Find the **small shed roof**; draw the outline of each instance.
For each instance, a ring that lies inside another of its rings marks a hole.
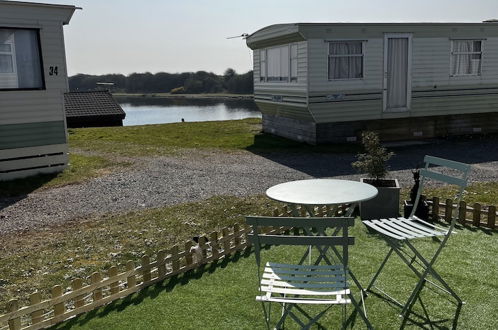
[[[108,91],[89,91],[85,92],[70,92],[64,94],[66,116],[67,118],[76,117],[94,117],[117,116],[121,119],[125,119],[125,112]]]

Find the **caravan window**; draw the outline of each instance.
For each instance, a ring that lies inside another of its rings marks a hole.
[[[362,41],[333,41],[329,43],[328,70],[328,80],[343,79],[348,79],[363,78],[363,46]]]
[[[455,76],[476,75],[481,75],[482,46],[482,40],[452,40],[451,65],[451,74]]]
[[[28,29],[10,29],[0,28],[0,90],[31,89],[44,89],[38,30]]]
[[[297,74],[297,44],[288,45],[268,48],[260,50],[260,81],[265,82],[297,82],[298,79]]]

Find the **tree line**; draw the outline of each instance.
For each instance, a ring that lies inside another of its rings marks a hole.
[[[161,72],[153,74],[148,72],[144,73],[133,73],[127,76],[120,74],[90,75],[84,74],[79,74],[69,77],[69,87],[71,91],[86,91],[99,89],[103,86],[110,86],[108,85],[99,85],[99,83],[114,83],[110,88],[113,92],[138,93],[191,93],[195,94],[200,93],[220,93],[225,92],[239,94],[253,94],[253,72],[249,71],[243,74],[239,74],[234,70],[230,68],[225,71],[223,75],[218,75],[211,72],[201,71],[196,72],[172,73]]]

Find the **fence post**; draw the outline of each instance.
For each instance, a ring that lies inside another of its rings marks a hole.
[[[445,220],[446,222],[450,222],[452,220],[453,206],[453,201],[450,199],[446,199],[445,208]]]
[[[214,260],[217,260],[219,258],[218,241],[218,233],[216,232],[212,232],[210,235],[210,243],[212,251],[212,256]]]
[[[492,229],[495,229],[496,223],[496,206],[489,206],[488,209],[488,213],[487,226]]]
[[[439,219],[439,197],[433,197],[432,204],[432,220],[434,221],[438,221]]]
[[[460,201],[459,206],[459,213],[458,211],[459,222],[463,224],[466,222],[467,206],[466,202],[464,201]]]
[[[31,318],[32,324],[36,324],[41,322],[43,319],[43,312],[42,310],[39,310],[35,311],[30,314]],[[41,302],[41,296],[40,292],[37,291],[30,295],[30,305],[32,306],[37,304]]]
[[[150,261],[150,257],[146,255],[144,255],[141,259],[142,273],[143,277],[142,280],[143,282],[142,283],[144,284],[151,281],[151,276]]]
[[[481,204],[477,203],[474,203],[473,208],[473,225],[478,227],[480,226],[481,212]]]
[[[75,278],[71,283],[72,290],[75,291],[83,287],[83,280],[80,278]],[[75,308],[78,308],[84,306],[84,295],[81,295],[74,298],[74,304]]]
[[[136,278],[135,274],[132,274],[127,277],[127,285],[128,289],[134,288],[136,285]],[[131,271],[135,270],[135,265],[133,261],[129,260],[126,265],[126,269],[127,271]]]
[[[186,265],[191,265],[193,262],[192,254],[191,254],[190,250],[192,246],[192,242],[190,241],[186,241],[184,245],[185,257],[185,261]]]
[[[90,279],[92,284],[97,284],[101,282],[102,278],[101,274],[99,272],[95,272],[91,275]],[[103,295],[102,292],[102,288],[96,288],[93,292],[92,297],[94,302],[102,299]]]
[[[117,293],[120,291],[119,288],[119,283],[117,280],[116,282],[112,282],[109,286],[110,286],[110,294],[112,295]],[[118,268],[115,266],[113,266],[109,268],[108,273],[109,278],[113,279],[112,278],[118,275]]]
[[[55,304],[54,307],[54,317],[60,316],[60,315],[64,314],[65,310],[64,302],[60,302],[62,303]],[[63,290],[62,286],[58,285],[57,285],[52,288],[51,293],[52,299],[55,298],[62,296],[63,292]]]
[[[240,228],[239,224],[235,223],[233,227],[234,237],[234,243],[237,250],[239,246],[241,241],[240,236]]]
[[[166,251],[164,250],[160,250],[157,255],[158,273],[158,278],[164,278],[166,274],[166,263],[165,265]]]
[[[178,271],[180,267],[179,262],[178,256],[179,252],[179,248],[178,245],[174,245],[171,249],[170,252],[171,254],[172,270],[174,272]]]
[[[21,329],[21,321],[20,317],[16,317],[16,318],[11,319],[8,321],[9,327],[10,330],[17,330]],[[17,311],[19,308],[18,300],[12,300],[8,302],[7,307],[7,311],[10,313]]]
[[[227,256],[230,252],[230,246],[231,248],[230,240],[228,239],[226,239],[229,235],[228,227],[227,229],[226,227],[222,229],[222,235],[224,239],[223,244],[223,248],[224,250],[223,255]]]
[[[207,244],[206,246],[207,238],[204,236],[200,236],[199,239],[198,243],[201,250],[202,256],[202,260],[198,262],[202,263],[205,263],[204,260],[207,259]]]

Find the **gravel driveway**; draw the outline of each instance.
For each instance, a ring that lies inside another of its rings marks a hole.
[[[228,195],[243,196],[263,193],[270,186],[286,181],[316,177],[328,177],[358,179],[350,164],[356,158],[351,154],[299,154],[277,153],[259,155],[248,152],[225,153],[217,152],[191,152],[187,155],[174,157],[154,157],[136,159],[136,166],[82,183],[33,193],[21,198],[8,198],[0,199],[0,234],[39,228],[72,220],[86,218],[112,212],[120,212],[171,205],[184,202],[197,201],[216,195]],[[402,187],[409,187],[413,184],[411,171],[422,160],[425,153],[474,164],[470,181],[498,181],[498,139],[482,139],[477,140],[438,141],[424,145],[393,148],[396,154],[391,161],[392,177],[398,178]]]

